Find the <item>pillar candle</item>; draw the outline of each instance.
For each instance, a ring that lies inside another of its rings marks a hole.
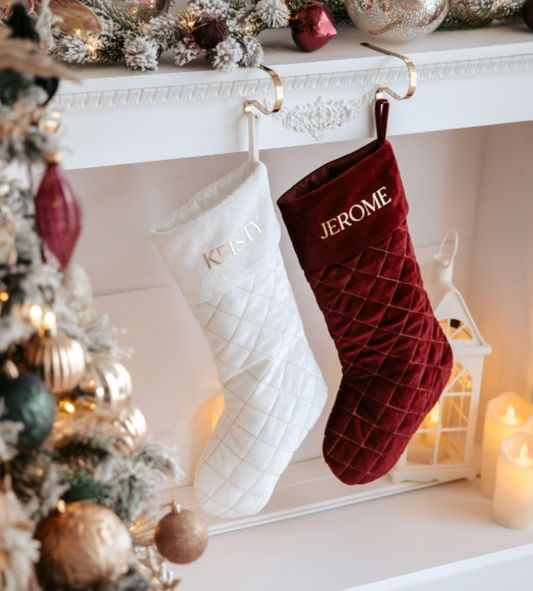
[[[485,418],[482,456],[481,479],[481,492],[492,499],[494,495],[495,477],[499,446],[502,441],[519,432],[525,432],[533,435],[533,404],[521,398],[517,393],[507,392],[488,402]],[[533,454],[533,447],[531,453]]]
[[[503,526],[515,529],[528,529],[533,528],[533,436],[524,432],[520,432],[503,441],[500,446],[497,462],[493,508],[493,517],[496,522]]]

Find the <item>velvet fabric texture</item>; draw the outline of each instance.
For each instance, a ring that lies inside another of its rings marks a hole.
[[[408,206],[396,160],[391,145],[385,140],[389,101],[381,100],[375,104],[378,139],[357,151],[327,164],[308,175],[280,198],[278,204],[301,265],[324,315],[331,335],[335,341],[343,369],[343,375],[336,401],[326,427],[323,449],[326,461],[335,475],[346,484],[368,483],[384,475],[395,465],[413,435],[438,400],[449,378],[453,361],[451,348],[432,311],[428,297],[423,287],[420,269],[416,260],[406,221]]]

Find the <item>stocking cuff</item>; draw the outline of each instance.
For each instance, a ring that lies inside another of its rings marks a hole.
[[[301,266],[305,270],[314,270],[356,255],[392,234],[407,219],[408,207],[397,163],[391,146],[388,141],[378,139],[357,151],[327,164],[311,173],[288,191],[277,201]]]
[[[247,162],[234,172],[199,193],[186,204],[150,230],[154,242],[167,264],[176,282],[190,303],[202,302],[222,294],[233,286],[241,284],[251,274],[255,274],[272,256],[279,244],[280,228],[271,200],[266,168],[261,162]]]

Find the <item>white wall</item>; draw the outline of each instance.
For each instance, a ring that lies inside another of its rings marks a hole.
[[[121,342],[136,349],[135,357],[125,363],[132,375],[136,402],[146,415],[151,431],[158,433],[166,443],[176,446],[186,477],[181,484],[191,484],[196,462],[209,433],[211,397],[220,390],[209,349],[184,300],[149,237],[148,228],[192,197],[194,193],[239,165],[245,157],[243,153],[222,156],[71,171],[70,176],[84,200],[85,223],[76,258],[87,270],[93,282],[97,311],[110,313],[112,323],[128,330]],[[458,228],[461,240],[456,269],[456,283],[468,299],[471,254],[476,222],[476,212],[485,130],[480,128],[396,137],[391,142],[396,152],[410,205],[409,224],[419,260],[425,263],[434,252],[443,235],[451,228]],[[283,231],[281,248],[309,340],[330,389],[328,408],[293,459],[297,461],[320,456],[324,427],[339,384],[340,370],[335,350],[313,296],[299,268],[287,234]],[[301,177],[322,164],[359,147],[362,142],[344,142],[335,144],[310,146],[262,152],[262,159],[268,167],[274,200]]]

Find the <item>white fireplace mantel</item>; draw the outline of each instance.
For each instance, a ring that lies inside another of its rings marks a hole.
[[[57,103],[64,113],[65,164],[68,169],[174,159],[245,151],[247,145],[243,103],[250,98],[273,102],[273,84],[265,73],[256,69],[239,69],[231,75],[219,74],[200,60],[182,68],[172,65],[172,55],[164,55],[158,72],[130,72],[120,65],[78,68],[83,84],[62,83]],[[403,46],[383,46],[407,54],[417,66],[419,82],[415,96],[409,101],[394,104],[391,112],[389,134],[394,135],[508,123],[533,119],[532,93],[533,89],[533,34],[522,24],[475,31],[437,32],[425,39]],[[279,115],[262,118],[261,148],[266,149],[367,138],[374,134],[371,107],[376,87],[390,85],[401,94],[406,88],[407,70],[401,61],[361,46],[362,41],[372,40],[353,27],[341,26],[337,37],[317,53],[304,53],[296,49],[287,30],[268,30],[260,36],[265,48],[266,63],[281,76],[285,91],[284,107]],[[101,141],[105,129],[105,142]]]

